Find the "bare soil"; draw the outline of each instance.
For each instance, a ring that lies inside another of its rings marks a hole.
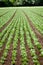
[[[20,44],[20,39],[18,39],[18,41],[17,52],[16,61],[15,65],[21,65],[21,55]]]

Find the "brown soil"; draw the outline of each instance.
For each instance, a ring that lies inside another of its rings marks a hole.
[[[43,17],[42,15],[33,11],[30,12],[32,12],[42,17]]]
[[[8,35],[4,42],[0,52],[0,59],[2,57],[6,44],[8,40],[9,34]],[[1,39],[2,41],[3,36]],[[6,31],[6,33],[7,33],[7,32]]]
[[[8,22],[3,25],[4,26],[0,28],[0,32],[2,32],[10,22],[11,22],[15,15],[17,10],[16,10],[12,16],[8,21]]]
[[[5,61],[3,65],[11,65],[11,61],[12,55],[13,44],[11,42],[10,48],[8,52],[8,54]]]
[[[8,52],[8,54],[4,63],[4,65],[11,65],[12,58],[12,54],[13,46],[13,42],[15,34],[13,34],[12,40],[11,43],[10,48]],[[0,57],[2,57],[4,50],[6,45],[4,43],[4,46],[2,48],[4,47],[3,52],[1,52],[1,56]],[[7,39],[9,36],[8,34],[8,37],[5,39],[8,41]],[[15,28],[15,31],[14,32],[17,30]],[[6,42],[6,41],[5,40],[5,42]]]
[[[8,13],[8,11],[6,12],[1,15],[0,16],[1,17],[6,14]]]
[[[5,48],[6,44],[8,40],[9,34],[8,34],[7,38],[5,40],[1,49],[2,49],[0,52],[0,60],[2,56]],[[2,41],[3,36],[1,39]],[[6,33],[7,33],[7,32],[6,31]]]
[[[17,36],[19,36],[18,40],[17,51],[16,61],[15,65],[22,65],[21,60],[21,55],[20,44],[20,23],[19,26],[19,35]]]
[[[29,18],[27,14],[23,11],[30,25],[32,29],[36,35],[38,39],[39,43],[40,42],[43,48],[43,35],[40,34],[40,33],[35,27],[32,22]]]
[[[20,44],[20,40],[18,38],[18,41],[17,52],[16,62],[15,65],[21,65],[21,55]]]
[[[7,38],[3,45],[0,52],[0,60],[2,56],[6,45],[7,41]]]
[[[40,65],[43,65],[43,57],[40,57],[40,53],[36,46],[34,44],[34,40],[32,38],[30,32],[29,34],[31,39],[32,45],[33,43],[34,48],[36,51],[36,53],[38,57],[38,59],[40,63]]]
[[[32,62],[32,58],[30,52],[29,46],[27,45],[26,36],[24,33],[24,38],[25,44],[27,55],[28,61],[28,65],[34,65],[33,60]]]
[[[32,29],[36,35],[39,41],[42,45],[43,48],[43,37],[38,31],[37,29],[36,31],[36,29],[31,21],[25,12],[24,13]],[[40,63],[40,65],[43,65],[43,57],[40,57],[39,55],[40,53],[36,46],[34,45],[34,41],[31,36],[31,35],[30,33],[31,40],[33,44],[36,51],[36,53],[38,57],[38,59]]]
[[[12,54],[13,46],[13,42],[15,35],[15,33],[14,33],[12,39],[9,51],[8,50],[8,54],[4,63],[4,65],[11,65],[12,58]],[[14,32],[16,31],[16,28],[15,31]]]

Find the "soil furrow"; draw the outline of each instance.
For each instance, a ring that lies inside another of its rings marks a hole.
[[[1,41],[2,39],[9,29],[6,31],[5,32],[0,39]],[[7,38],[8,38],[9,34],[8,34]],[[12,31],[13,26],[11,29]],[[10,33],[10,31],[8,32]]]
[[[6,59],[4,63],[4,65],[11,65],[12,54],[13,46],[13,41],[15,34],[13,34],[13,36],[10,46],[10,48],[7,55]]]
[[[24,36],[25,46],[27,54],[28,61],[28,65],[34,65],[32,59],[30,52],[30,50],[27,44],[26,38],[26,34],[24,34]]]
[[[11,65],[11,61],[12,61],[13,40],[14,40],[15,34],[16,33],[16,29],[14,30],[15,33],[14,32],[12,37],[11,44],[10,44],[10,49],[9,48],[8,54],[4,63],[4,65]],[[18,22],[16,23],[16,26]],[[15,27],[16,28],[16,27]]]
[[[11,42],[10,48],[8,52],[8,54],[5,61],[3,65],[11,65],[11,60],[12,54],[13,44]]]
[[[1,49],[2,49],[0,52],[0,59],[2,57],[6,44],[8,40],[9,34],[8,35],[3,43],[3,45]],[[13,27],[12,26],[12,28],[13,28]],[[12,29],[11,28],[11,30],[12,30]],[[7,33],[7,32],[6,31],[6,33]],[[2,39],[1,38],[1,40],[2,40]],[[2,51],[2,52],[1,53],[1,51]]]
[[[2,57],[6,44],[8,40],[9,34],[8,35],[3,43],[3,45],[1,49],[2,49],[0,52],[0,59]],[[6,33],[7,33],[7,32],[6,31]],[[2,39],[1,38],[1,40],[2,40]],[[1,51],[2,51],[2,52],[1,53]]]
[[[6,12],[1,15],[0,16],[1,17],[6,14],[8,13],[8,11]]]
[[[12,16],[8,21],[8,22],[3,25],[0,29],[0,32],[2,32],[10,22],[11,22],[15,15],[17,10],[16,10]]]
[[[5,42],[4,42],[2,47],[0,51],[0,60],[2,56],[5,48],[7,41],[7,37]]]
[[[12,54],[13,46],[13,40],[15,35],[14,33],[12,40],[11,45],[10,43],[10,48],[7,55],[6,59],[3,65],[11,65],[12,58]]]
[[[22,64],[21,61],[21,55],[20,44],[20,23],[19,25],[19,35],[17,36],[19,36],[18,40],[17,51],[16,61],[15,65],[21,65]]]
[[[4,65],[11,65],[12,57],[12,56],[13,44],[14,36],[15,38],[16,28],[14,31],[15,33],[13,34],[10,46],[10,48],[7,55],[6,59],[4,63]]]
[[[36,53],[38,57],[38,59],[40,63],[40,65],[43,65],[43,57],[40,57],[39,53],[40,55],[40,53],[36,46],[34,45],[34,41],[31,36],[30,31],[29,34],[31,39],[32,45],[33,43],[34,48],[36,51]]]
[[[21,65],[21,56],[20,45],[20,39],[18,39],[18,41],[17,52],[16,62],[15,65]]]
[[[29,18],[27,14],[23,11],[23,12],[27,19],[32,29],[36,35],[38,39],[38,40],[41,44],[43,47],[43,34],[42,36],[34,26],[32,22]]]

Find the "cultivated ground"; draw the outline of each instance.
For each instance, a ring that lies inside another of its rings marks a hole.
[[[16,8],[12,7],[7,8],[9,7],[5,8],[0,8],[0,65],[43,65],[43,7],[14,7]]]

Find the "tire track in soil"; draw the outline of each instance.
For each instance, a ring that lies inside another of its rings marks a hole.
[[[20,39],[18,39],[18,41],[17,52],[16,61],[15,65],[21,65],[21,55],[20,44]]]
[[[41,33],[39,32],[38,31],[34,26],[32,22],[29,18],[27,14],[23,11],[23,12],[27,19],[30,25],[30,26],[34,32],[37,37],[39,42],[40,42],[42,46],[43,48],[43,35],[39,34]]]
[[[39,56],[40,53],[36,46],[34,45],[34,41],[31,36],[30,31],[29,34],[31,39],[32,45],[33,43],[34,48],[36,51],[36,53],[38,57],[38,59],[40,63],[40,65],[43,65],[43,57]]]
[[[31,12],[40,16],[43,17],[43,15],[40,14],[30,10]]]
[[[1,15],[0,16],[1,17],[6,14],[8,13],[8,11],[6,12]]]
[[[33,61],[32,60],[31,53],[30,55],[30,50],[27,44],[26,38],[26,34],[24,34],[24,36],[25,46],[27,54],[28,61],[28,65],[34,65]]]
[[[12,16],[7,22],[8,23],[6,23],[0,28],[0,32],[2,32],[10,22],[11,22],[15,15],[17,11],[17,9]]]

